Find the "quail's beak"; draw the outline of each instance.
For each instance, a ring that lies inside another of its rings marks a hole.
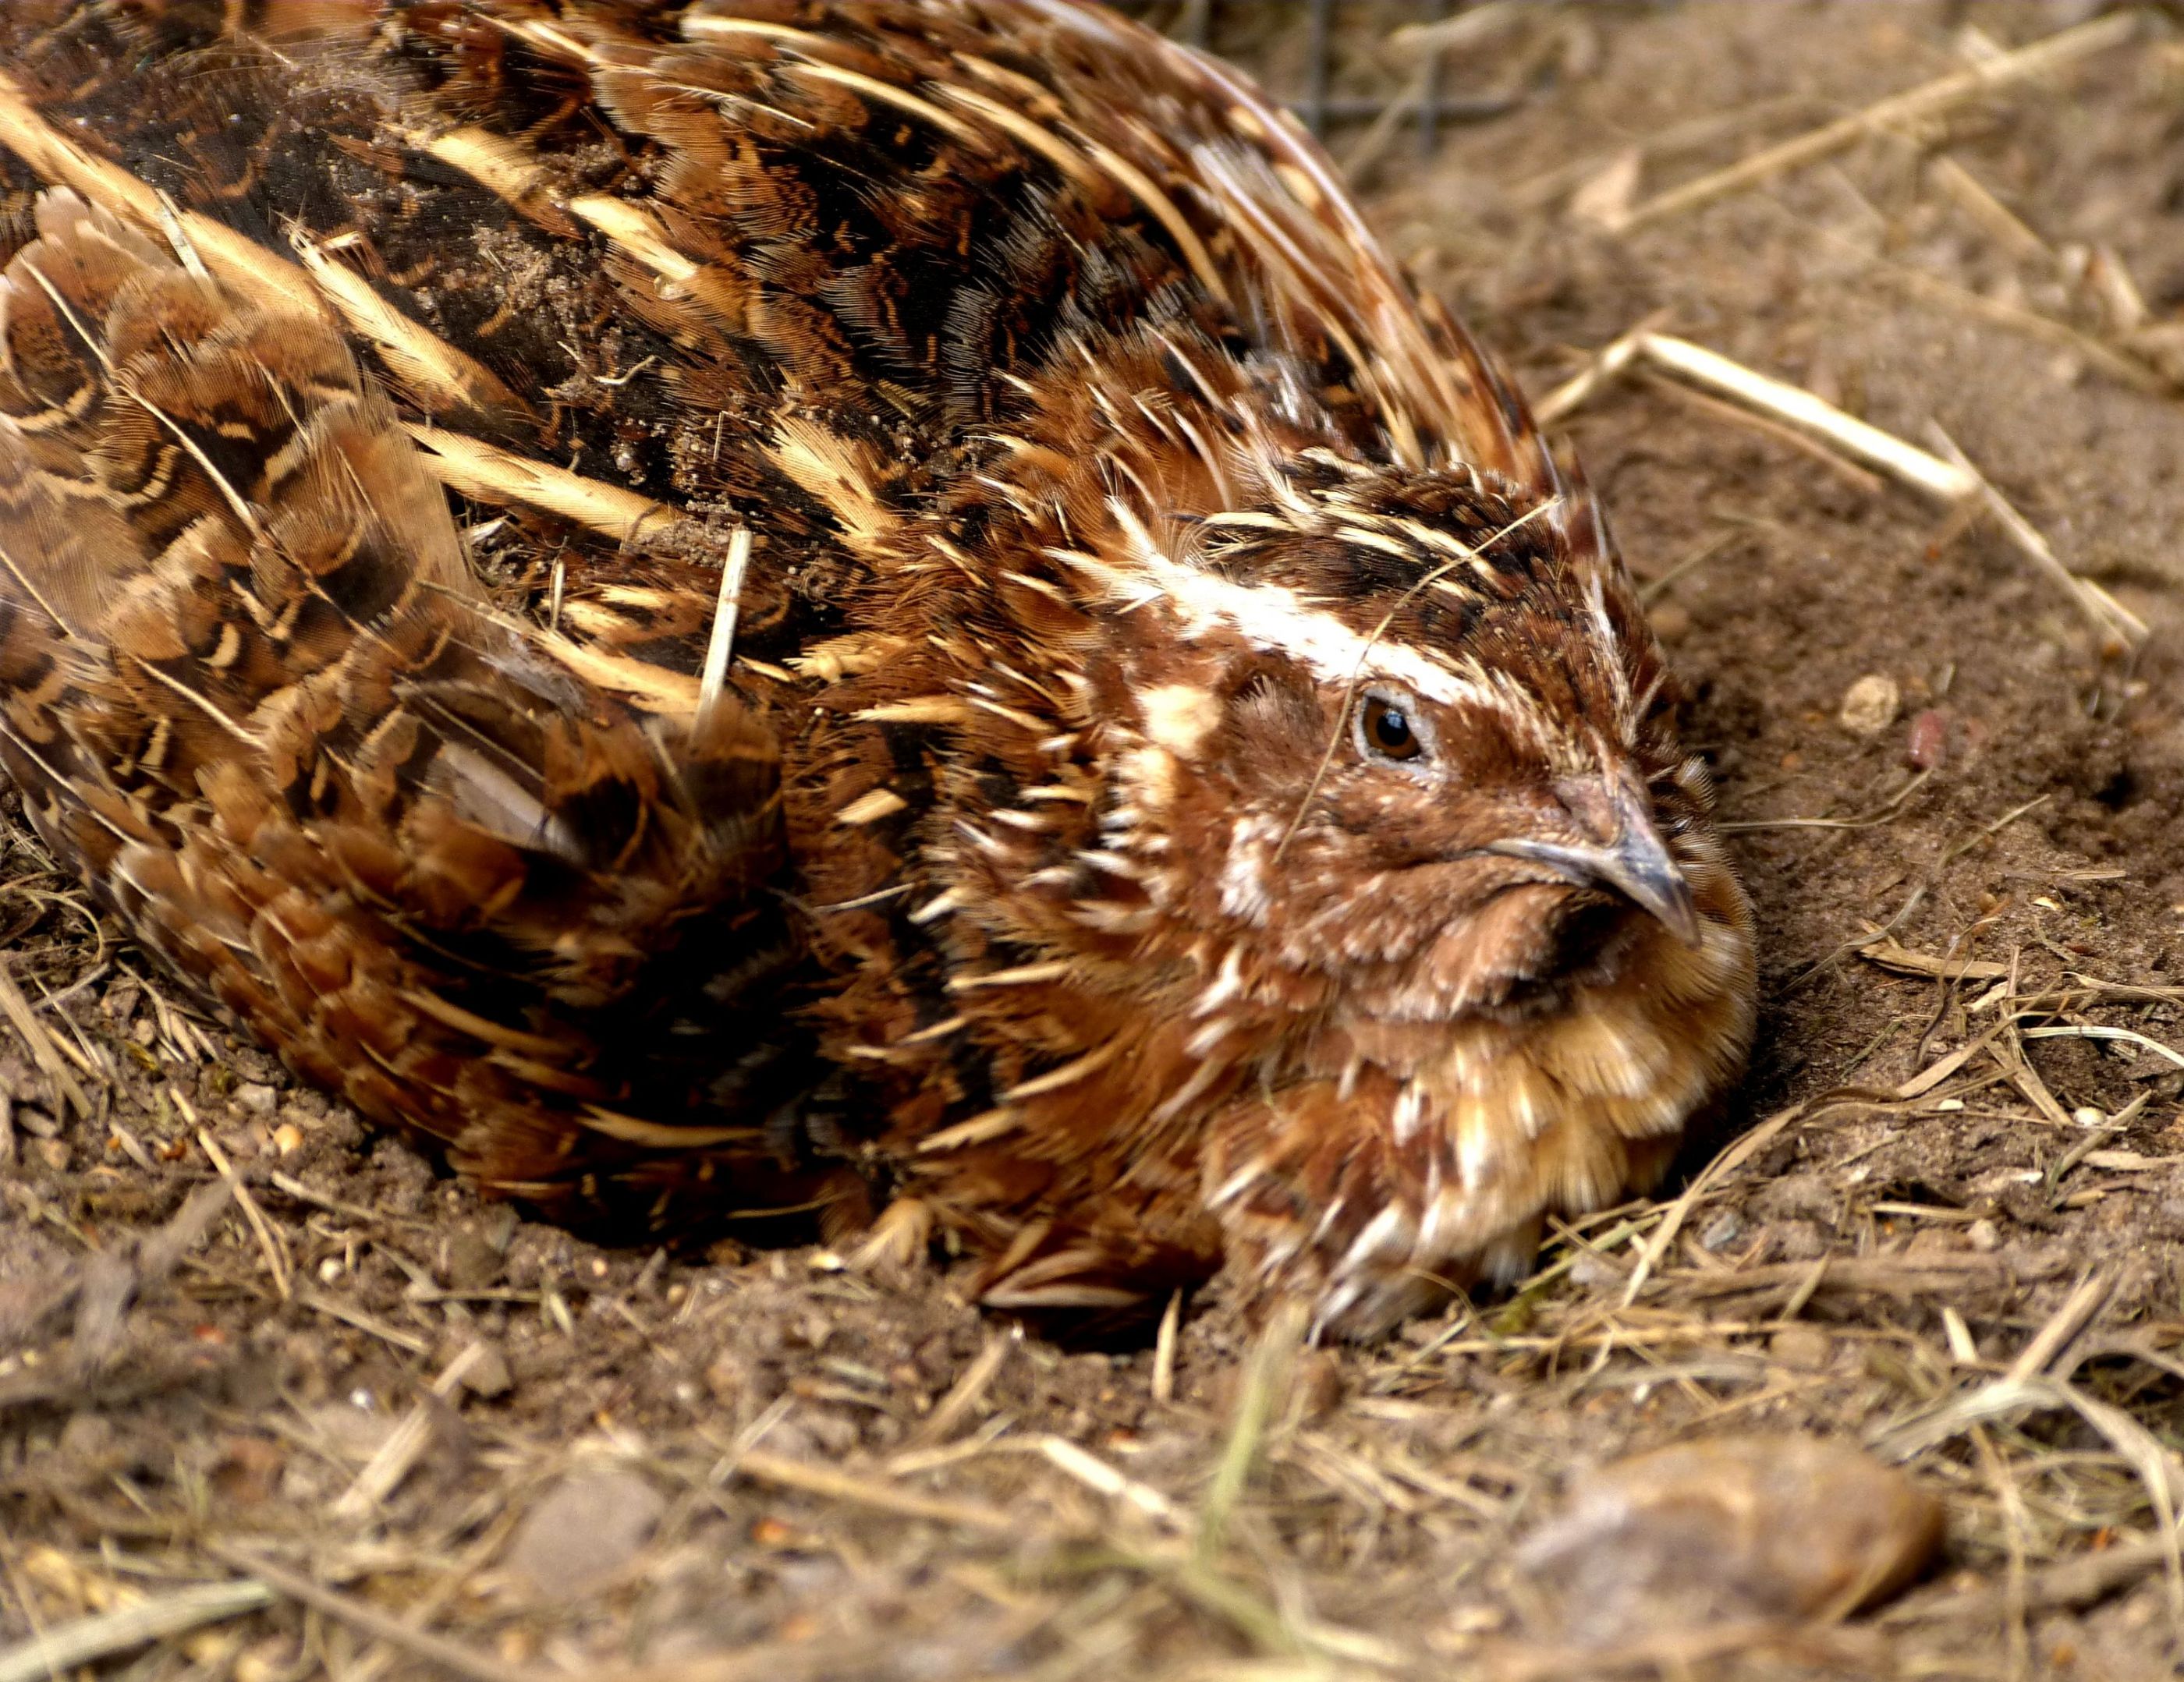
[[[1607,889],[1619,894],[1654,917],[1688,947],[1702,944],[1702,931],[1690,883],[1674,861],[1641,791],[1619,781],[1610,785],[1568,786],[1558,791],[1582,828],[1607,838],[1595,843],[1570,844],[1516,838],[1490,844],[1485,851],[1530,860],[1553,867],[1574,885]]]

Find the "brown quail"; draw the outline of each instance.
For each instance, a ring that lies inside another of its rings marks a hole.
[[[432,1134],[471,1179],[555,1210],[702,1227],[809,1212],[874,1256],[947,1245],[998,1307],[1121,1310],[1228,1267],[1249,1297],[1304,1296],[1322,1332],[1367,1334],[1470,1280],[1522,1272],[1543,1223],[1643,1189],[1741,1066],[1754,1016],[1751,917],[1711,822],[1707,774],[1672,736],[1670,680],[1592,501],[1466,336],[1393,269],[1321,153],[1249,81],[1092,5],[1047,0],[8,0],[0,30],[0,755],[41,834],[163,960],[367,1116]]]

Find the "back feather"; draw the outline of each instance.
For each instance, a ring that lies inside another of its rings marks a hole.
[[[442,490],[341,339],[321,320],[247,300],[64,189],[38,201],[36,237],[7,265],[0,299],[0,753],[42,836],[98,886],[139,938],[201,983],[298,1067],[376,1117],[424,1126],[480,1178],[549,1198],[575,1137],[605,1135],[586,1168],[613,1165],[614,1145],[720,1146],[748,1130],[643,1124],[626,1111],[663,1100],[686,1110],[622,1032],[666,1006],[659,959],[702,921],[716,968],[762,964],[783,937],[752,891],[777,862],[777,749],[731,691],[696,724],[638,713],[554,658],[559,639],[497,614],[471,570]]]

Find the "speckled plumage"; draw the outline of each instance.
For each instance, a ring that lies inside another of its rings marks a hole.
[[[1668,720],[1667,674],[1587,493],[1563,477],[1471,342],[1392,270],[1321,156],[1249,83],[1101,11],[1059,0],[18,0],[0,19],[0,754],[41,831],[162,956],[366,1114],[437,1136],[465,1174],[548,1206],[696,1224],[809,1206],[873,1256],[939,1238],[972,1258],[983,1300],[1014,1309],[1120,1308],[1230,1267],[1247,1290],[1306,1294],[1323,1330],[1371,1332],[1464,1280],[1522,1267],[1546,1213],[1591,1209],[1647,1184],[1740,1067],[1752,1026],[1750,917]]]

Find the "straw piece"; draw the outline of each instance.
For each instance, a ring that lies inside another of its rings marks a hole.
[[[2017,548],[2065,590],[2097,629],[2120,642],[2125,649],[2138,647],[2150,634],[2149,627],[2096,583],[2073,572],[2055,554],[2040,532],[1980,474],[1951,438],[1937,426],[1929,426],[1933,437],[1973,480],[1973,493]]]
[[[1655,221],[1743,190],[1775,175],[1807,165],[1880,131],[1934,115],[1973,96],[2047,73],[2128,41],[2137,33],[2141,20],[2137,12],[2123,11],[2094,19],[1891,97],[1651,198],[1633,208],[1618,226],[1623,231]]]
[[[1802,389],[1757,372],[1716,352],[1674,336],[1649,332],[1640,340],[1639,352],[1648,360],[1673,373],[1799,428],[1899,481],[1945,501],[1956,502],[1976,493],[1981,481],[1970,468],[1941,459],[1834,407]]]
[[[734,1472],[754,1480],[912,1518],[920,1518],[991,1534],[1014,1535],[1022,1533],[1021,1517],[991,1507],[928,1495],[876,1479],[752,1448],[744,1451],[735,1462]]]
[[[81,1618],[0,1651],[0,1682],[43,1682],[153,1641],[264,1608],[273,1603],[276,1595],[262,1582],[245,1580],[197,1585],[123,1607]]]
[[[0,1008],[61,1097],[84,1119],[90,1119],[92,1113],[91,1104],[62,1060],[54,1039],[39,1022],[3,961],[0,962]]]

